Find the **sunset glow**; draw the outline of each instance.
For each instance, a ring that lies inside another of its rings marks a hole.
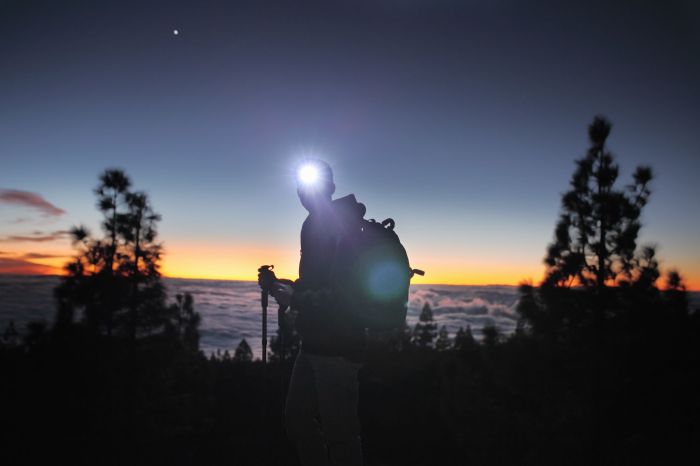
[[[546,269],[542,261],[553,238],[563,194],[569,187],[576,160],[589,148],[587,126],[595,115],[604,114],[613,123],[607,145],[619,164],[618,186],[626,186],[638,164],[652,166],[651,195],[643,210],[638,245],[656,244],[662,273],[677,268],[689,289],[700,289],[700,218],[695,214],[700,193],[700,141],[693,123],[699,121],[697,52],[690,29],[659,22],[653,9],[637,8],[638,22],[610,11],[600,16],[586,4],[574,15],[569,5],[549,5],[544,12],[566,11],[558,25],[537,9],[500,2],[483,9],[472,2],[373,2],[337,10],[290,3],[273,8],[226,2],[215,15],[197,4],[169,5],[167,11],[181,11],[164,19],[161,9],[139,8],[137,14],[115,2],[107,14],[80,2],[47,10],[12,1],[7,14],[1,15],[5,63],[0,91],[0,273],[55,274],[74,253],[67,231],[84,223],[96,237],[103,233],[93,191],[103,170],[118,167],[130,176],[135,190],[145,190],[161,218],[157,240],[165,246],[160,270],[168,277],[255,280],[258,266],[271,263],[280,277],[297,278],[300,229],[307,213],[297,197],[297,176],[310,180],[324,175],[311,166],[298,173],[305,160],[320,159],[332,167],[336,198],[352,194],[367,208],[366,218],[392,218],[413,267],[427,271],[411,283],[472,285],[538,283]],[[603,33],[582,39],[576,17],[591,14],[592,23],[612,16],[598,25]],[[512,21],[495,20],[499,9],[512,11]],[[676,6],[667,8],[684,19],[688,17]],[[575,59],[561,59],[567,49]],[[640,79],[631,87],[630,75]]]
[[[261,251],[230,250],[221,255],[215,250],[192,248],[186,253],[175,253],[164,261],[163,275],[171,277],[217,279],[232,280],[256,280],[258,267],[264,263],[260,259],[266,257],[276,257],[280,259],[266,262],[275,265],[275,272],[279,277],[295,279],[298,274],[298,257],[285,251]],[[466,267],[458,267],[437,263],[421,265],[426,272],[425,276],[415,275],[411,280],[412,284],[487,285],[499,284],[510,285],[517,285],[524,280],[538,281],[542,274],[542,270],[512,270],[505,266],[481,266],[471,271]]]
[[[289,245],[269,247],[263,244],[236,246],[231,242],[200,244],[181,241],[166,242],[161,272],[166,277],[225,280],[257,280],[257,267],[263,264],[274,264],[277,277],[297,279],[299,258],[298,247],[290,240]],[[439,254],[431,258],[423,248],[418,248],[417,254],[411,254],[412,266],[427,271],[425,276],[415,275],[411,280],[411,284],[484,285],[517,285],[523,282],[539,283],[543,276],[544,267],[533,260],[531,265],[524,259],[489,259],[483,251],[474,251],[457,260]],[[6,243],[0,257],[0,274],[64,275],[63,267],[73,254],[72,250],[64,245],[60,250],[53,245],[44,243],[28,249],[24,243],[10,244]],[[700,290],[700,266],[687,261],[674,264],[684,278],[688,290]],[[657,284],[663,288],[663,275]]]
[[[278,277],[296,279],[298,274],[298,250],[292,246],[288,248],[257,245],[238,247],[228,244],[213,244],[203,245],[178,242],[167,245],[161,269],[162,274],[167,277],[182,278],[226,280],[257,280],[257,267],[263,264],[273,264]],[[426,270],[426,276],[415,275],[411,280],[411,284],[486,285],[518,285],[523,282],[539,283],[543,276],[544,266],[500,261],[477,261],[464,260],[461,265],[449,260],[435,258],[431,260],[422,255],[417,257],[412,266]],[[42,253],[29,253],[20,245],[13,245],[0,255],[1,274],[64,275],[63,266],[73,253],[70,249],[58,250],[41,247]],[[700,269],[687,262],[683,268],[682,263],[676,267],[681,273],[689,290],[700,290]],[[657,284],[663,288],[663,276]]]

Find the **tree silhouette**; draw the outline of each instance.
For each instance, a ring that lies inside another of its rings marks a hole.
[[[437,351],[445,351],[451,348],[451,344],[449,336],[447,329],[445,325],[440,327],[437,335],[437,339],[435,343],[435,347]]]
[[[413,348],[413,331],[405,321],[403,326],[397,329],[395,329],[390,333],[389,342],[389,348],[395,352],[406,352]]]
[[[118,233],[120,229],[120,215],[119,207],[125,203],[128,189],[131,185],[131,181],[122,170],[116,169],[107,169],[99,176],[100,184],[93,190],[98,197],[97,206],[104,216],[102,226],[108,236],[108,241],[104,246],[105,270],[109,272],[113,271],[113,266],[117,252]]]
[[[660,274],[655,246],[637,246],[641,213],[650,196],[651,168],[642,166],[634,172],[632,183],[622,189],[615,187],[619,168],[605,145],[611,126],[604,117],[596,117],[588,129],[591,145],[586,156],[578,160],[571,182],[571,189],[562,196],[561,214],[544,261],[547,266],[545,278],[538,289],[529,283],[521,284],[517,311],[521,317],[516,335],[499,346],[531,351],[532,368],[542,364],[551,365],[546,376],[551,381],[563,381],[574,391],[583,386],[576,409],[585,414],[580,425],[586,425],[591,455],[587,464],[600,464],[610,462],[610,444],[662,425],[666,426],[673,423],[637,415],[639,405],[648,406],[653,413],[665,411],[664,401],[680,392],[679,387],[687,385],[684,372],[691,362],[683,354],[695,345],[699,322],[689,314],[687,298],[680,275],[673,270],[667,275],[666,289],[662,291],[655,286]],[[487,347],[500,343],[490,329],[484,328],[484,342]]]
[[[128,283],[126,277],[112,270],[113,263],[110,259],[110,233],[103,239],[94,238],[86,226],[73,226],[70,230],[73,245],[76,251],[74,258],[65,265],[67,275],[63,277],[60,284],[54,290],[58,308],[55,325],[56,330],[72,325],[76,308],[83,310],[83,321],[93,333],[105,333],[111,337],[115,324],[116,314],[126,306],[129,293]]]
[[[453,343],[453,349],[457,351],[469,351],[475,348],[476,343],[472,333],[470,325],[467,325],[466,330],[461,327],[456,334]]]
[[[95,238],[85,226],[77,226],[70,229],[76,255],[65,267],[67,274],[54,291],[58,307],[54,329],[58,330],[72,325],[76,308],[83,310],[82,321],[95,333],[103,333],[110,336],[115,332],[133,340],[139,336],[178,328],[178,333],[192,348],[198,344],[197,329],[199,317],[192,309],[191,295],[171,306],[167,306],[165,289],[160,279],[159,266],[162,248],[156,241],[157,223],[162,218],[152,210],[148,196],[144,192],[130,191],[131,181],[123,171],[109,168],[99,176],[100,183],[94,191],[98,198],[97,206],[103,215],[102,226],[105,237]]]
[[[425,302],[419,317],[419,322],[417,322],[414,328],[414,343],[418,348],[425,349],[432,348],[437,332],[437,325],[434,321],[431,307],[428,302]]]
[[[641,265],[649,258],[650,247],[644,249],[640,255],[635,255],[642,208],[647,204],[650,193],[649,184],[652,178],[652,169],[646,166],[638,166],[633,176],[633,183],[622,189],[614,187],[620,170],[606,144],[611,128],[610,122],[602,116],[596,116],[588,130],[591,145],[585,156],[576,161],[576,169],[571,180],[571,189],[563,195],[560,217],[555,229],[555,241],[549,245],[545,261],[547,272],[543,285],[564,286],[578,285],[601,288],[608,283],[649,279],[650,275],[645,275]]]
[[[609,121],[598,115],[588,129],[591,146],[584,157],[576,161],[576,169],[571,180],[571,190],[562,195],[561,214],[555,229],[554,240],[548,247],[544,261],[547,267],[545,277],[539,290],[527,283],[521,284],[518,311],[522,319],[518,328],[522,331],[533,331],[553,341],[571,338],[581,341],[587,333],[591,347],[596,347],[606,320],[612,319],[617,321],[616,325],[643,325],[639,319],[650,319],[655,312],[670,304],[673,291],[665,293],[667,303],[663,302],[656,286],[660,273],[654,245],[637,246],[637,238],[641,227],[640,218],[642,210],[649,200],[652,171],[650,167],[638,166],[633,176],[633,182],[621,190],[615,186],[619,168],[605,144],[612,128]],[[677,302],[679,309],[685,309],[681,292]],[[680,279],[673,275],[670,282],[680,283]],[[578,289],[571,285],[582,285]]]
[[[253,358],[252,350],[244,337],[241,341],[237,347],[234,354],[233,361],[238,363],[251,362]]]
[[[482,328],[483,339],[482,343],[486,346],[491,348],[495,347],[500,340],[501,336],[499,329],[494,325],[487,325]]]
[[[192,294],[187,293],[183,294],[176,294],[176,302],[171,305],[171,312],[175,317],[174,325],[172,328],[180,339],[181,339],[186,347],[196,351],[199,347],[199,328],[201,321],[201,315],[194,310]]]
[[[2,344],[9,346],[16,346],[18,342],[19,333],[17,331],[15,327],[14,320],[10,320],[3,333],[2,340]]]
[[[690,310],[690,305],[684,282],[681,276],[677,270],[670,270],[666,276],[665,283],[664,298],[670,312],[675,316],[686,317]],[[695,315],[700,315],[696,310]]]
[[[159,280],[160,274],[158,268],[161,251],[161,245],[154,242],[157,235],[156,223],[161,219],[160,215],[154,212],[146,194],[142,192],[128,192],[125,197],[128,210],[120,216],[122,220],[119,226],[119,234],[125,244],[125,252],[121,256],[120,271],[130,279],[130,298],[127,327],[132,338],[136,336],[140,322],[148,329],[161,326],[168,320],[168,316],[161,312],[164,308],[157,302],[165,295]],[[141,307],[147,313],[139,319]]]

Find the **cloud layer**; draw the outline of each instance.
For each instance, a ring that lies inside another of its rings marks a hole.
[[[58,240],[68,237],[71,233],[66,230],[57,230],[49,233],[45,233],[37,230],[30,235],[12,235],[0,238],[0,242],[46,242]]]
[[[165,282],[170,298],[174,300],[175,294],[187,292],[193,294],[196,311],[202,315],[200,347],[207,353],[219,350],[233,352],[242,338],[246,338],[258,358],[261,352],[261,324],[260,291],[256,282],[175,279],[165,278]],[[484,325],[495,325],[505,334],[512,332],[516,323],[517,287],[505,286],[453,286],[413,285],[411,289],[407,322],[411,326],[415,325],[422,307],[426,301],[433,307],[434,317],[438,324],[446,326],[452,339],[458,328],[470,325],[475,337],[479,339]],[[32,276],[0,275],[0,332],[13,319],[19,332],[24,332],[27,321],[41,319],[51,322],[54,316],[55,308],[52,292],[54,286],[59,283],[59,278],[51,276]],[[272,301],[268,311],[268,333],[270,337],[276,333],[276,307]],[[700,308],[700,292],[690,292],[691,309]],[[4,257],[0,257],[1,270]]]
[[[22,274],[43,275],[56,274],[60,273],[60,269],[55,267],[31,262],[25,259],[23,255],[19,257],[0,257],[0,274]]]
[[[452,337],[460,327],[470,326],[475,336],[479,339],[483,327],[488,325],[495,326],[504,333],[508,334],[514,331],[517,321],[516,307],[518,299],[516,286],[455,286],[433,285],[413,285],[410,292],[407,322],[411,327],[418,321],[418,317],[425,303],[429,304],[432,309],[434,318],[438,325],[446,327]]]
[[[24,191],[16,190],[0,189],[0,202],[17,205],[25,206],[39,210],[44,216],[51,217],[57,217],[66,213],[65,210],[59,208],[49,202],[40,195],[35,193]]]
[[[256,282],[181,279],[164,278],[169,295],[172,301],[177,293],[190,292],[193,296],[196,310],[202,315],[201,332],[201,348],[208,353],[218,350],[234,351],[241,339],[246,338],[257,357],[261,352],[261,322],[260,291]],[[515,309],[517,298],[516,287],[497,286],[493,287],[415,285],[411,287],[407,323],[413,328],[425,302],[429,303],[434,311],[434,317],[439,326],[446,325],[451,338],[459,328],[470,325],[476,338],[480,338],[483,325],[496,325],[503,333],[508,334],[514,329],[516,320]],[[54,305],[50,289],[57,283],[56,277],[26,277],[0,276],[0,300],[10,303],[8,308],[0,308],[0,331],[12,315],[16,319],[18,330],[23,327],[25,315],[36,315],[37,310],[44,308],[44,319],[53,319]],[[268,311],[268,331],[270,336],[274,335],[277,327],[276,305],[272,301]]]

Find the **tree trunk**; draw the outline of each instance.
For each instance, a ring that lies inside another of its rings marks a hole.
[[[599,290],[603,289],[605,285],[605,261],[607,256],[606,243],[607,228],[606,219],[607,206],[603,196],[603,188],[601,185],[600,174],[597,181],[598,183],[598,190],[600,210],[600,222],[598,258],[597,285]],[[599,156],[599,172],[604,169],[603,164],[603,146],[601,145],[598,156]]]
[[[131,334],[132,340],[136,339],[137,322],[138,318],[137,304],[137,292],[138,285],[137,281],[139,272],[138,265],[140,257],[140,240],[141,218],[141,213],[140,211],[137,217],[134,251],[134,262],[132,274],[132,282],[131,299],[132,303],[131,314]]]
[[[111,244],[108,259],[108,269],[111,275],[113,272],[113,266],[114,258],[116,251],[116,236],[117,224],[116,220],[117,216],[117,195],[116,190],[113,196],[113,210],[111,236]]]

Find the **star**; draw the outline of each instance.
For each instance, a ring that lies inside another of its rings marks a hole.
[[[175,36],[179,35],[179,31],[178,29],[174,29],[173,31],[173,35],[175,35]]]

